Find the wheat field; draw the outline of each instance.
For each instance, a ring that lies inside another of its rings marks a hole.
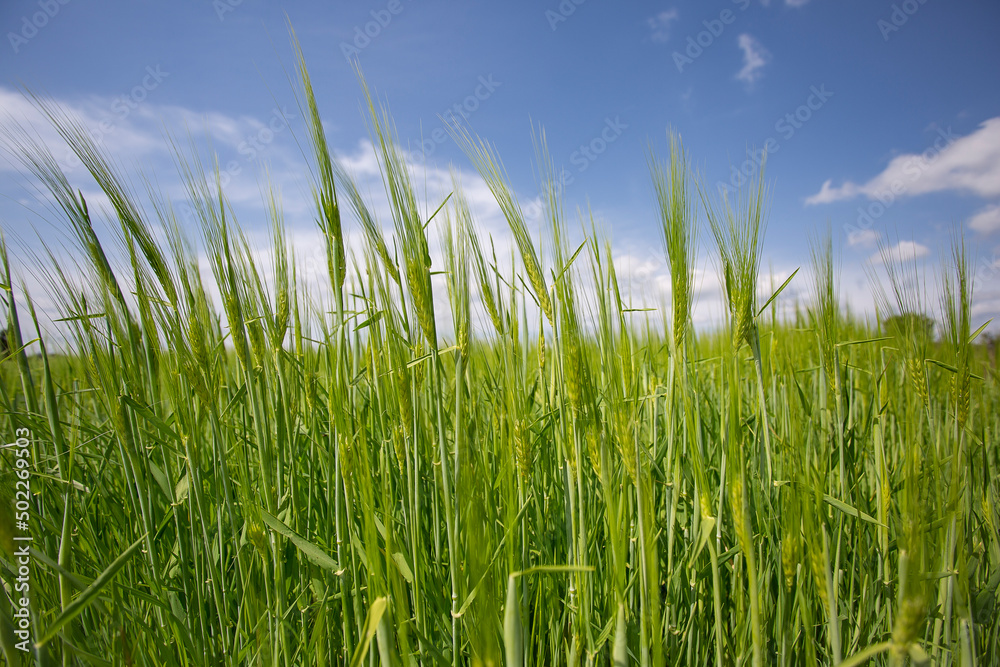
[[[424,211],[385,106],[361,79],[367,119],[393,218],[383,221],[330,150],[301,53],[296,90],[306,119],[315,216],[324,238],[328,285],[320,292],[307,288],[288,244],[280,201],[266,190],[272,244],[264,267],[224,197],[217,169],[174,147],[199,226],[185,229],[169,200],[127,177],[75,121],[41,98],[35,100],[111,203],[112,238],[98,238],[94,213],[46,147],[13,129],[6,134],[26,173],[40,182],[76,241],[77,260],[16,256],[1,246],[8,342],[0,371],[1,431],[11,446],[0,451],[0,571],[7,609],[29,611],[0,615],[0,647],[10,665],[726,665],[1000,665],[996,599],[1000,573],[1000,397],[997,368],[977,338],[985,323],[972,321],[971,259],[960,235],[940,277],[942,299],[926,311],[914,265],[887,260],[888,274],[874,284],[881,318],[852,317],[841,302],[832,238],[819,236],[809,265],[791,279],[809,285],[810,298],[786,318],[758,288],[769,194],[764,178],[733,199],[702,189],[679,138],[647,158],[671,281],[668,301],[656,313],[631,307],[606,238],[585,218],[582,244],[570,231],[542,133],[534,137],[546,211],[540,230],[530,226],[494,147],[461,126],[451,132],[491,191],[509,225],[517,258],[507,263],[482,236],[459,185],[434,211]],[[691,325],[695,240],[709,238],[728,306],[724,328],[700,332]],[[36,305],[16,276],[25,269],[42,273],[67,335],[57,354],[50,350]],[[30,525],[30,595],[17,589],[24,515]],[[20,470],[30,470],[30,493],[14,504]],[[359,225],[364,244],[348,247],[346,224]],[[444,257],[430,261],[436,234]]]

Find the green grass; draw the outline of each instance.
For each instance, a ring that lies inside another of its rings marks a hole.
[[[11,354],[0,366],[0,434],[31,429],[32,638],[41,645],[28,657],[14,649],[10,613],[0,615],[0,646],[9,664],[272,665],[378,664],[637,665],[827,664],[998,664],[1000,629],[995,610],[1000,570],[1000,393],[996,368],[973,340],[971,264],[961,237],[941,281],[943,336],[935,342],[907,325],[881,330],[848,315],[840,303],[830,236],[813,245],[813,298],[786,322],[756,293],[768,202],[764,179],[735,202],[700,195],[679,137],[671,137],[667,161],[650,152],[651,198],[660,211],[672,293],[660,319],[632,308],[615,272],[610,244],[586,217],[584,243],[571,242],[543,132],[534,135],[545,210],[541,237],[532,233],[494,148],[462,127],[452,129],[510,223],[518,259],[507,266],[478,231],[461,189],[423,211],[383,102],[362,82],[372,137],[393,219],[391,237],[328,147],[306,70],[299,60],[300,105],[308,119],[315,215],[327,246],[329,290],[311,293],[300,280],[277,197],[266,190],[273,266],[260,266],[218,185],[218,173],[175,145],[180,171],[199,219],[198,243],[188,238],[162,197],[143,207],[128,180],[73,121],[42,100],[43,108],[113,204],[111,245],[95,233],[90,210],[45,148],[12,130],[13,149],[54,198],[78,244],[78,262],[60,265],[53,254],[28,267],[0,245]],[[705,206],[729,306],[725,331],[697,332],[690,323],[698,202]],[[47,354],[33,304],[11,271],[43,271],[70,338],[64,354]],[[0,579],[8,596],[14,593],[13,451],[0,453]],[[889,278],[878,301],[882,317],[919,324],[913,269],[886,256]],[[347,248],[341,207],[346,202],[362,226],[364,245]],[[434,233],[442,237],[443,261],[432,265],[428,248]],[[479,302],[489,329],[477,333],[473,314]],[[221,304],[209,298],[209,281],[222,287]],[[199,272],[198,252],[206,254],[211,275]],[[444,291],[431,277],[444,272]]]

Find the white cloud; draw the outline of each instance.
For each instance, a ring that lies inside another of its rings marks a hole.
[[[874,254],[870,257],[870,261],[875,264],[881,264],[887,261],[898,263],[910,261],[930,255],[930,248],[914,241],[899,241],[896,245]]]
[[[850,232],[848,236],[848,244],[852,247],[863,247],[870,248],[875,247],[879,238],[878,233],[870,229],[861,229]]]
[[[832,180],[828,179],[823,183],[819,192],[807,198],[805,203],[808,205],[823,204],[832,202],[856,196],[861,190],[858,186],[849,181],[838,187],[832,187]]]
[[[672,24],[680,17],[676,8],[675,8],[669,10],[663,11],[654,16],[647,19],[647,23],[651,31],[651,37],[653,41],[663,43],[669,41],[671,33],[670,31]]]
[[[172,136],[181,153],[194,152],[210,172],[216,156],[227,197],[235,204],[261,205],[261,170],[267,166],[270,180],[289,194],[287,212],[302,212],[302,203],[310,203],[308,188],[300,191],[292,186],[301,183],[306,168],[291,131],[300,119],[295,106],[291,105],[283,112],[273,109],[256,116],[246,115],[233,116],[215,111],[201,111],[155,102],[155,89],[142,101],[120,96],[90,96],[68,99],[44,99],[43,104],[61,120],[70,121],[88,134],[95,144],[123,174],[134,176],[140,170],[153,177],[164,194],[175,201],[186,199],[187,193],[177,173],[174,149],[167,137]],[[39,107],[19,91],[0,86],[0,122],[4,129],[0,136],[0,175],[24,172],[19,155],[26,139],[48,150],[76,188],[92,189],[93,183],[82,164]]]
[[[743,66],[736,78],[750,85],[756,82],[762,74],[762,69],[771,59],[770,53],[753,37],[746,32],[738,36],[738,44],[743,53]]]
[[[88,96],[71,104],[61,103],[53,109],[57,111],[70,111],[70,118],[79,122],[97,144],[112,153],[121,156],[127,155],[138,160],[158,152],[166,155],[158,122],[149,117],[149,103],[142,103],[133,108],[123,105],[119,98]],[[39,108],[21,92],[0,85],[0,122],[4,127],[0,147],[7,141],[21,140],[20,130],[25,130],[30,139],[50,148],[53,155],[68,173],[82,166],[72,155],[68,147]],[[20,171],[20,164],[14,159],[0,161],[0,171]],[[138,129],[143,125],[147,125],[146,130]]]
[[[173,151],[163,131],[173,132],[182,153],[194,151],[210,171],[213,158],[210,149],[217,153],[224,191],[267,276],[272,252],[264,207],[263,189],[270,185],[279,195],[290,248],[294,249],[299,276],[310,298],[326,299],[329,290],[324,245],[315,221],[309,183],[309,166],[295,143],[292,132],[300,122],[295,105],[289,105],[292,130],[273,120],[270,110],[258,118],[247,115],[234,116],[145,102],[124,117],[114,116],[111,98],[55,99],[50,103],[95,135],[95,142],[135,185],[137,194],[146,192],[136,175],[140,168],[171,205],[191,239],[200,238],[198,217],[187,201],[189,196],[174,163]],[[36,186],[16,159],[17,145],[3,147],[24,129],[25,135],[50,150],[72,183],[84,193],[113,264],[128,267],[112,229],[114,215],[108,198],[95,184],[41,112],[19,92],[0,86],[0,117],[4,131],[0,133],[0,189],[27,189],[32,194],[25,209],[51,212],[56,233],[61,232],[58,213],[44,188]],[[429,216],[452,190],[452,177],[459,179],[485,248],[494,240],[499,258],[510,257],[512,245],[507,225],[486,183],[472,169],[424,164],[411,153],[404,153],[423,215]],[[388,235],[392,234],[392,215],[371,141],[363,140],[352,146],[337,148],[338,157],[354,175],[367,204]],[[364,238],[345,201],[345,233],[349,246],[360,251]],[[429,231],[434,267],[441,267],[440,236],[436,225],[446,219],[442,214]],[[25,276],[32,293],[46,294],[46,287],[35,275]],[[440,299],[441,331],[447,331],[447,299]],[[59,313],[51,309],[43,314],[47,328]],[[150,225],[157,227],[160,221],[152,208],[147,207]],[[212,275],[206,257],[202,254],[199,261],[206,277]],[[205,282],[214,295],[219,291],[210,278]],[[192,128],[193,145],[186,140],[185,128]],[[144,198],[139,196],[139,205],[148,206]]]
[[[956,136],[949,130],[938,129],[929,146],[921,153],[904,154],[893,158],[882,172],[863,184],[847,181],[839,186],[833,186],[831,179],[824,182],[819,192],[805,199],[808,205],[823,204],[863,195],[870,199],[883,200],[943,191],[951,191],[969,193],[986,198],[1000,197],[1000,117],[994,117],[982,123],[976,131],[963,137]]]
[[[183,148],[188,148],[182,132],[185,126],[195,129],[195,143],[204,151],[203,137],[210,136],[221,160],[238,159],[242,170],[225,188],[226,196],[232,201],[264,268],[271,264],[267,230],[257,221],[263,220],[259,173],[261,161],[269,163],[271,180],[281,193],[290,245],[301,268],[299,275],[310,299],[327,300],[328,281],[322,240],[314,224],[307,176],[308,168],[289,131],[279,132],[255,160],[248,160],[237,148],[250,135],[257,135],[270,121],[267,109],[256,118],[157,105],[151,98],[105,134],[102,145],[112,158],[121,159],[126,172],[139,163],[175,205],[187,198],[172,164],[171,150],[163,138],[163,126],[177,131]],[[669,273],[659,248],[651,248],[646,238],[616,239],[613,248],[623,290],[634,308],[659,307],[669,296]],[[502,265],[511,256],[512,244],[507,224],[486,184],[470,168],[456,168],[484,247],[493,239]],[[356,175],[360,190],[388,235],[392,233],[391,212],[371,143],[365,140],[337,147],[339,159]],[[700,329],[710,329],[724,322],[724,303],[716,263],[710,252],[697,257],[694,283],[694,324]],[[451,189],[452,172],[447,165],[422,164],[411,153],[406,157],[422,209],[429,215]],[[22,95],[0,86],[0,117],[5,113],[32,125],[40,141],[55,148],[66,147]],[[995,256],[977,264],[976,313],[995,313],[1000,295],[983,288],[1000,268]],[[111,98],[93,97],[59,104],[82,118],[87,127],[97,127],[110,111]],[[856,311],[873,312],[870,288],[863,281],[848,281],[845,274],[843,300]],[[58,315],[42,282],[21,265],[27,283],[49,319]],[[93,183],[83,181],[83,169],[70,172],[71,181],[79,185],[94,209],[110,205]],[[449,310],[440,278],[435,283],[436,305],[443,335],[449,335]],[[790,272],[787,266],[775,266],[774,280],[761,276],[760,294],[765,300]],[[898,257],[925,257],[931,252],[923,245],[904,241],[890,251]],[[360,249],[365,241],[350,213],[345,211],[345,231],[350,248]],[[13,201],[13,184],[20,178],[0,160],[0,188]],[[435,270],[441,267],[440,238],[435,224],[429,229]],[[800,276],[794,280],[780,301],[793,305],[804,279]],[[876,241],[874,235],[863,233],[848,241],[864,248]],[[474,318],[489,330],[481,305],[474,296]],[[658,313],[636,312],[632,318],[663,317]],[[528,214],[533,199],[521,195],[522,206]],[[104,233],[98,230],[113,252],[113,235]],[[202,267],[211,285],[209,265],[203,256]],[[191,220],[190,237],[198,238],[197,225]],[[51,231],[62,232],[55,220]],[[590,272],[581,264],[582,277]],[[538,229],[534,218],[528,226]]]
[[[994,204],[979,211],[969,220],[969,227],[974,230],[983,233],[991,233],[1000,230],[1000,204]]]

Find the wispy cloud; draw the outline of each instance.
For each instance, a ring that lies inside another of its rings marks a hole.
[[[757,39],[746,32],[738,36],[738,44],[743,53],[743,67],[738,73],[736,78],[751,86],[761,77],[763,67],[771,61],[771,55],[760,43]]]
[[[870,257],[870,261],[875,264],[882,264],[888,262],[900,263],[925,257],[930,254],[930,249],[926,246],[914,241],[899,241],[896,245],[884,249],[874,254]]]
[[[676,8],[663,11],[654,16],[647,19],[647,23],[651,31],[651,37],[654,42],[664,43],[670,40],[672,24],[679,18],[679,14]]]
[[[957,137],[948,130],[939,129],[931,145],[921,153],[902,154],[894,158],[882,172],[863,184],[847,181],[835,187],[830,179],[824,182],[819,192],[807,198],[806,203],[811,205],[828,203],[860,196],[872,199],[896,198],[945,191],[965,192],[992,199],[1000,197],[1000,116],[984,121],[976,131],[963,137]]]
[[[786,6],[795,7],[801,7],[808,4],[809,0],[785,0]]]
[[[848,242],[849,246],[854,247],[873,248],[877,243],[879,236],[876,231],[869,229],[864,229],[851,232],[848,236]]]
[[[1000,204],[994,204],[979,211],[969,220],[969,227],[975,231],[987,234],[1000,231]]]

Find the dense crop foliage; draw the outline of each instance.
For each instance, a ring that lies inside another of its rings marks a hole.
[[[677,137],[666,160],[649,158],[672,284],[663,319],[630,307],[607,244],[592,228],[582,245],[571,244],[542,133],[536,140],[546,210],[541,239],[531,229],[493,148],[459,127],[453,134],[491,189],[512,230],[518,260],[508,269],[481,237],[459,186],[434,213],[422,209],[387,113],[365,87],[370,127],[393,217],[391,236],[329,150],[305,68],[300,66],[301,106],[310,124],[316,218],[326,240],[329,291],[308,294],[286,243],[278,198],[268,197],[273,244],[266,267],[248,243],[211,171],[179,150],[178,162],[200,222],[209,275],[167,202],[150,189],[153,206],[142,207],[128,181],[73,120],[38,102],[111,202],[115,248],[96,235],[91,211],[44,146],[13,132],[24,167],[44,184],[79,243],[80,265],[42,264],[70,337],[68,354],[47,355],[33,304],[10,280],[20,259],[3,254],[9,354],[0,369],[3,437],[30,429],[32,553],[31,633],[37,664],[238,665],[347,664],[670,665],[919,663],[996,664],[1000,635],[995,609],[1000,570],[1000,395],[995,367],[974,343],[969,265],[960,239],[945,275],[938,339],[926,336],[908,266],[893,263],[878,301],[896,325],[880,331],[843,314],[829,238],[814,245],[812,299],[791,322],[779,322],[757,291],[768,194],[762,183],[733,201],[698,193]],[[690,327],[697,214],[704,208],[729,310],[725,332],[708,335]],[[0,576],[8,597],[15,593],[14,451],[4,449],[0,511]],[[21,660],[5,599],[0,646],[11,665]],[[345,248],[345,205],[362,224],[364,247]],[[428,235],[440,231],[444,261],[431,265]],[[481,304],[486,328],[479,336],[472,320]],[[221,288],[221,304],[208,295],[212,281]]]

